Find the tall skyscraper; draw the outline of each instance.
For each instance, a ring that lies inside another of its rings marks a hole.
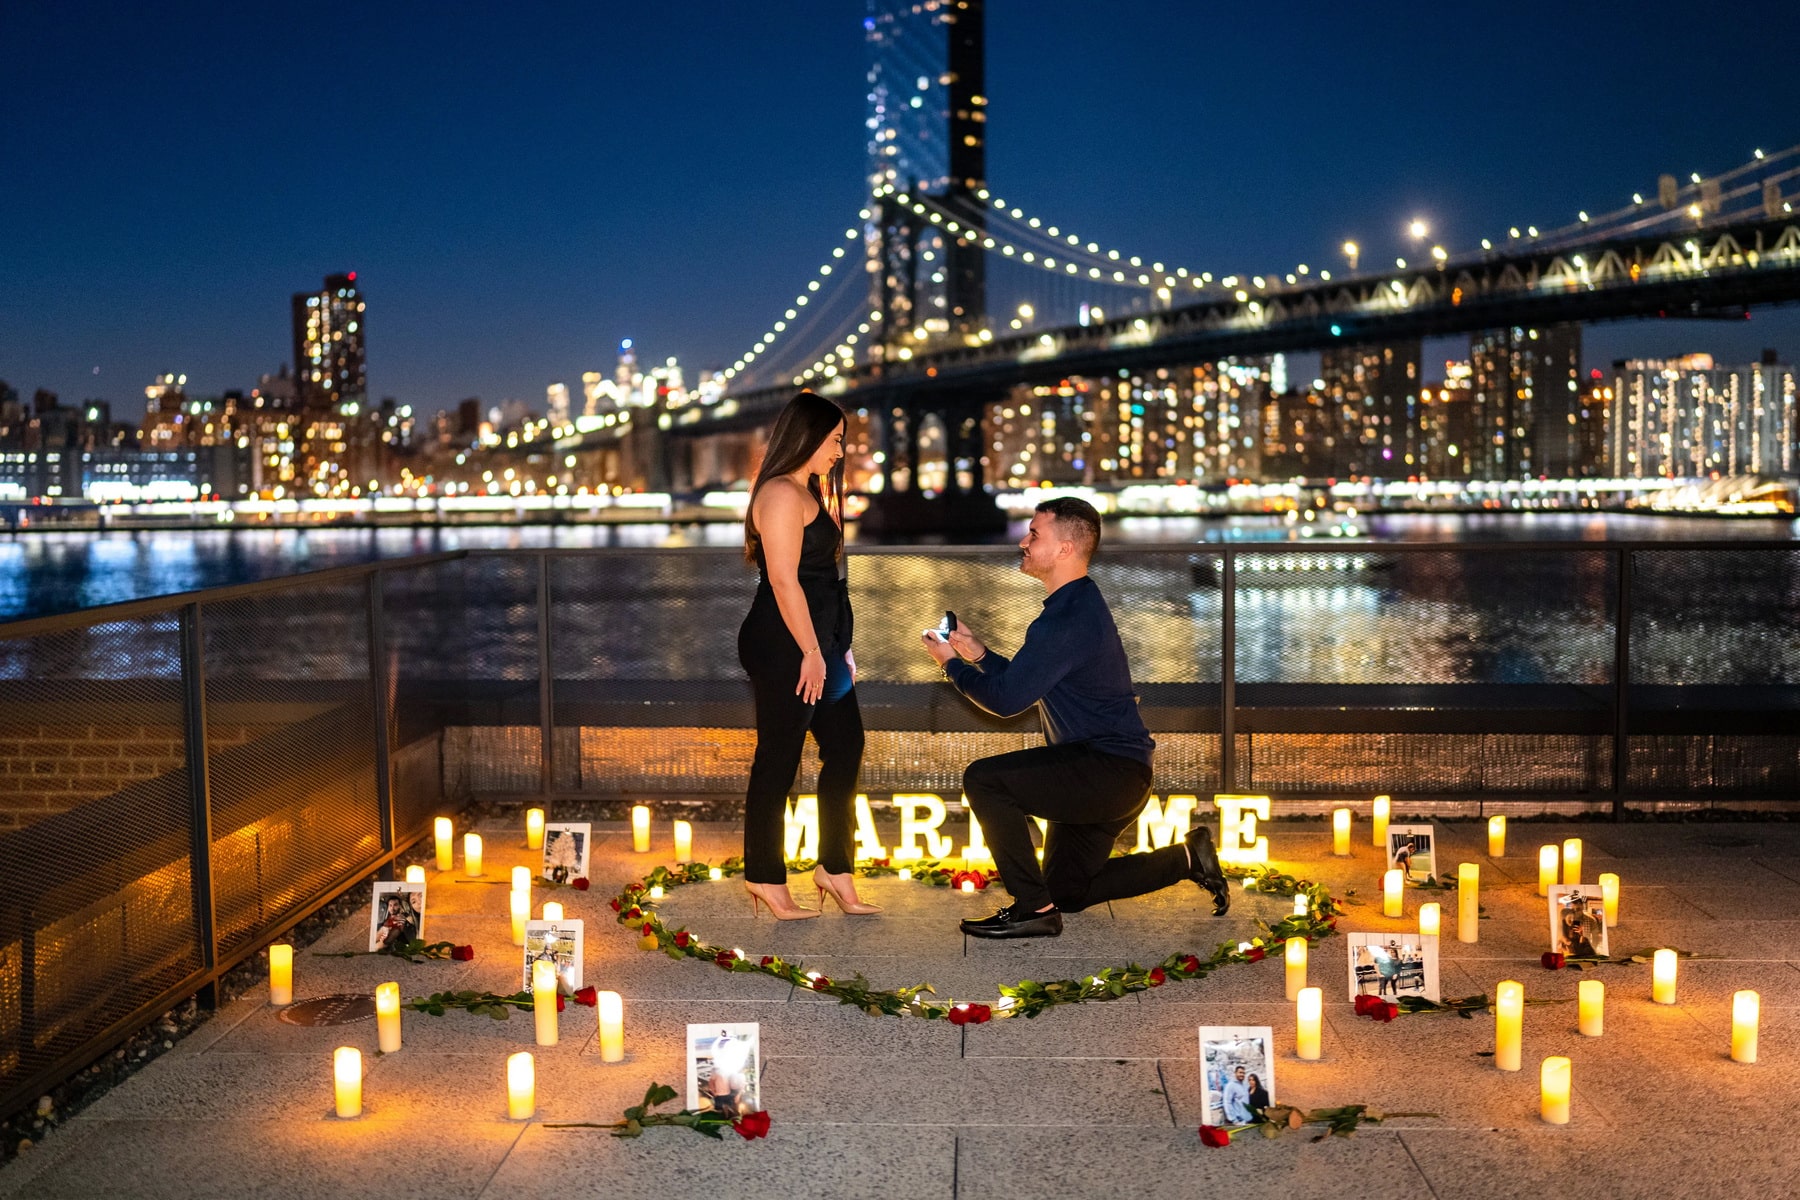
[[[1593,473],[1598,464],[1584,462],[1580,388],[1581,326],[1566,324],[1542,328],[1508,327],[1471,336],[1472,395],[1477,431],[1473,477],[1486,479],[1567,478]]]
[[[986,105],[985,84],[985,0],[870,0],[864,23],[871,63],[868,75],[870,181],[873,191],[889,187],[924,200],[978,235],[986,228],[986,204],[974,194],[985,186]],[[986,317],[986,280],[981,244],[945,236],[942,228],[886,196],[877,207],[866,248],[872,261],[870,307],[887,315],[881,331],[889,346],[921,329],[934,338],[960,338],[978,332]]]
[[[1415,338],[1386,345],[1332,347],[1321,354],[1321,373],[1327,398],[1337,411],[1337,433],[1331,473],[1337,476],[1366,476],[1403,479],[1424,471],[1419,444],[1419,414],[1421,379],[1421,341]]]
[[[548,385],[546,395],[546,412],[548,420],[553,427],[560,427],[568,423],[570,398],[568,387],[565,383],[558,382]]]
[[[1609,422],[1611,470],[1621,477],[1702,478],[1739,475],[1792,476],[1796,473],[1797,395],[1796,368],[1778,362],[1771,351],[1756,365],[1718,366],[1710,355],[1697,354],[1671,360],[1616,361]]]
[[[292,332],[298,390],[302,407],[331,407],[349,399],[361,403],[367,394],[365,355],[365,306],[354,271],[325,277],[323,288],[315,292],[295,293],[292,298]]]

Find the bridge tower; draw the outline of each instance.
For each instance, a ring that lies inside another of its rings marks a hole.
[[[987,203],[977,194],[986,187],[985,0],[869,0],[865,26],[869,48],[869,189],[930,198],[935,209],[955,214],[963,228],[985,232]],[[974,342],[987,322],[985,252],[979,242],[951,237],[888,194],[874,204],[866,238],[871,309],[881,320],[870,340],[868,361],[878,369],[905,348],[912,353]],[[864,518],[864,527],[877,532],[985,532],[1004,528],[1004,518],[982,485],[982,417],[987,397],[929,388],[871,415],[886,456],[885,483]],[[921,442],[941,430],[946,487],[929,493],[921,486]]]
[[[986,204],[975,194],[986,186],[985,0],[870,0],[865,25],[870,52],[868,116],[871,193],[889,185],[903,193],[928,197],[964,217],[964,226],[984,231]],[[888,196],[875,208],[867,241],[870,262],[871,310],[883,314],[881,334],[870,350],[883,359],[904,343],[916,349],[976,335],[986,319],[985,266],[981,246],[944,238],[939,227],[918,217]]]

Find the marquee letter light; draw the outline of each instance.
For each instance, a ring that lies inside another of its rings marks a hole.
[[[1156,848],[1167,847],[1187,837],[1191,827],[1191,816],[1197,805],[1197,797],[1190,795],[1170,795],[1164,804],[1153,794],[1138,819],[1138,835],[1136,851],[1141,853]]]
[[[1220,828],[1218,854],[1221,861],[1241,864],[1266,862],[1268,858],[1268,840],[1257,835],[1257,821],[1270,819],[1270,798],[1265,796],[1230,795],[1217,794],[1212,801],[1220,811]]]

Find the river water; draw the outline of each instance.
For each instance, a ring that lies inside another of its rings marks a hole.
[[[31,532],[0,536],[0,622],[370,561],[451,550],[736,545],[742,535],[737,524],[701,525],[484,526],[409,528],[256,529],[83,533]],[[1653,516],[1507,513],[1466,515],[1382,515],[1360,518],[1362,536],[1373,541],[1584,541],[1707,539],[1785,540],[1800,537],[1800,522]],[[1273,518],[1123,518],[1108,523],[1107,538],[1111,545],[1256,544],[1300,539],[1303,529]],[[1018,539],[1024,525],[1016,521],[1014,529],[996,543]]]

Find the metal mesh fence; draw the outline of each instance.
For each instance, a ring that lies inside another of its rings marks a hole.
[[[368,655],[366,582],[355,579],[203,606],[208,756],[211,787],[216,930],[221,957],[252,941],[257,934],[373,864],[383,850],[375,787],[375,721]],[[234,744],[213,729],[253,728],[255,737]]]
[[[443,743],[445,728],[467,726],[473,692],[466,629],[469,620],[468,561],[460,559],[410,567],[397,567],[381,572],[383,669],[386,685],[391,759],[390,788],[396,833],[401,840],[428,829],[432,818],[460,807],[459,792],[445,787]]]
[[[0,836],[0,1093],[10,1096],[29,1090],[60,1063],[196,973],[203,966],[189,858],[192,838],[189,774],[185,761],[179,621],[175,612],[0,642],[0,807],[8,827]]]

